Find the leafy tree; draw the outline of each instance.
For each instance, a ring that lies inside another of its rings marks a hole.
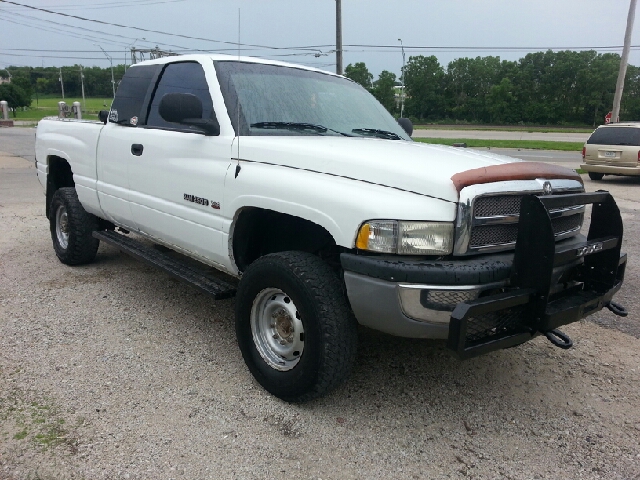
[[[514,123],[516,118],[514,109],[515,99],[513,92],[514,87],[511,81],[507,78],[503,78],[499,84],[491,86],[487,99],[488,111],[490,115],[490,122],[503,124]]]
[[[640,119],[640,68],[635,66],[629,65],[627,71],[624,90],[623,93],[623,100],[621,103],[621,111],[620,118],[626,120],[635,120]]]
[[[353,65],[349,64],[345,69],[345,76],[350,79],[354,81],[362,86],[367,89],[371,88],[373,79],[373,75],[369,71],[366,66],[364,62],[358,62]]]
[[[23,74],[23,71],[11,76],[11,84],[12,84],[22,90],[24,94],[31,98],[34,92],[30,79],[28,75]],[[30,101],[28,104],[23,106],[30,106]]]
[[[382,105],[391,113],[396,109],[395,90],[396,78],[395,74],[384,69],[380,74],[378,79],[374,83],[371,92]]]
[[[486,102],[486,98],[490,91],[491,87],[500,81],[500,72],[501,68],[500,57],[490,57],[460,58],[449,63],[445,79],[445,94],[447,98],[449,112],[454,118],[475,121],[489,121],[490,116]]]
[[[22,107],[28,107],[31,103],[31,96],[26,93],[20,86],[12,81],[11,83],[1,84],[0,87],[0,100],[5,100],[8,102],[8,106],[14,111],[14,118],[15,116],[15,109]]]
[[[442,94],[443,88],[444,71],[442,67],[435,56],[426,57],[421,55],[419,56],[412,56],[404,68],[403,72],[407,94],[406,101],[406,108],[408,113],[420,119],[435,119],[443,117],[444,109],[444,98]]]

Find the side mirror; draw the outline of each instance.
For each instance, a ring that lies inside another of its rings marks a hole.
[[[398,123],[409,136],[411,136],[413,132],[413,126],[411,120],[407,118],[399,118],[397,121]]]
[[[99,120],[106,125],[106,124],[108,120],[109,112],[105,110],[101,110],[100,112],[99,110],[98,116]]]
[[[159,107],[159,114],[166,122],[176,123],[198,127],[208,135],[215,136],[220,134],[220,128],[217,121],[210,119],[202,119],[203,109],[201,100],[195,95],[187,93],[171,93],[163,95]]]

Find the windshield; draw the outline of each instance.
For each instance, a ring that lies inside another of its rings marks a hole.
[[[297,68],[233,61],[217,61],[215,64],[223,96],[235,130],[240,135],[323,135],[362,136],[401,140],[412,140],[381,104],[361,86],[349,80],[331,75]]]

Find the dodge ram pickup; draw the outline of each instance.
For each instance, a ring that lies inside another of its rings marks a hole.
[[[358,324],[398,336],[446,340],[448,347],[461,359],[519,345],[541,334],[564,349],[571,346],[571,339],[557,329],[607,307],[620,316],[627,312],[611,300],[623,283],[626,255],[620,253],[624,225],[613,197],[607,192],[586,193],[578,173],[549,164],[533,163],[468,149],[413,143],[408,119],[395,120],[363,87],[343,77],[307,67],[259,59],[209,55],[189,55],[142,62],[126,70],[109,111],[100,112],[100,121],[47,118],[38,123],[36,142],[37,173],[46,193],[46,208],[55,254],[67,266],[92,262],[102,241],[156,266],[220,299],[235,296],[236,339],[249,370],[265,389],[285,401],[300,402],[324,395],[346,379],[355,361]],[[580,233],[589,204],[592,216],[587,236]],[[212,266],[227,275],[212,275]]]

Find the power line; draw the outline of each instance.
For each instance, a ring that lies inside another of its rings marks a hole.
[[[83,21],[124,28],[136,30],[144,32],[154,33],[181,38],[204,41],[214,43],[220,43],[229,45],[255,47],[270,50],[274,50],[291,49],[289,48],[277,47],[255,44],[248,44],[218,40],[200,37],[195,37],[186,35],[167,32],[113,23],[100,20],[86,18],[81,16],[68,14],[14,2],[10,0],[0,0],[0,2],[26,8],[33,10]]]
[[[161,4],[183,2],[187,0],[139,0],[135,2],[126,1],[128,2],[120,2],[106,3],[90,6],[86,6],[86,4],[79,4],[57,5],[54,7],[58,10],[75,10],[79,9],[86,10],[90,10],[107,9],[125,7],[134,7]]]
[[[104,43],[118,44],[127,48],[133,40],[142,40],[137,38],[114,34],[98,30],[81,27],[51,20],[43,19],[29,15],[10,12],[10,15],[34,21],[47,23],[79,30],[85,32],[95,33],[108,36],[106,37],[108,38],[87,36],[86,38],[88,38],[94,41],[97,39]],[[21,23],[7,19],[5,20],[16,24],[33,28],[41,28],[51,32],[63,35],[75,36],[74,32],[68,32],[57,30],[48,30],[43,27],[39,27],[34,25]],[[186,48],[186,47],[168,44],[161,42],[154,42],[147,40],[143,40],[144,43],[165,45],[173,47]],[[114,37],[126,39],[127,43],[118,42],[113,40]]]

